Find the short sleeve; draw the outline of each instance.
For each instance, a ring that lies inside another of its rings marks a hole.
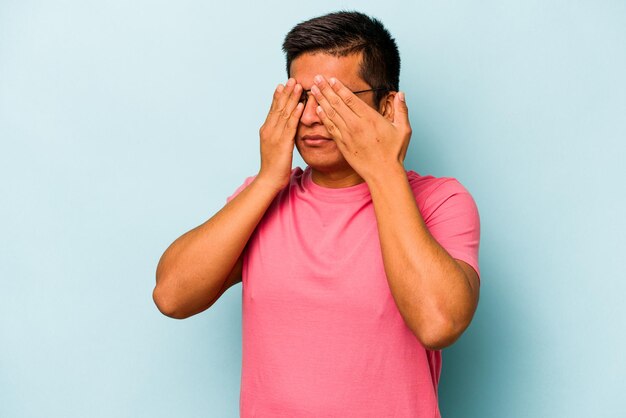
[[[453,178],[447,178],[432,191],[426,199],[425,206],[426,211],[424,220],[431,234],[437,241],[453,258],[463,260],[472,266],[480,278],[480,272],[478,264],[480,233],[480,220],[477,206],[472,196],[459,181]]]
[[[244,183],[237,188],[234,192],[233,194],[228,197],[227,198],[227,203],[231,201],[233,199],[251,183],[257,177],[255,176],[250,176],[245,179]]]

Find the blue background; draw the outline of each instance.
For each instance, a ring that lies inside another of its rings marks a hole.
[[[481,301],[473,323],[454,347],[445,350],[440,400],[444,417],[616,417],[625,411],[625,280],[624,164],[626,132],[626,4],[621,1],[341,2],[146,1],[0,1],[0,417],[236,417],[238,412],[241,347],[241,284],[230,289],[211,310],[181,322],[161,316],[151,299],[157,261],[175,237],[207,220],[244,179],[259,170],[258,133],[276,84],[285,80],[284,59],[280,47],[284,34],[297,22],[341,8],[355,8],[380,18],[396,38],[402,55],[401,89],[406,92],[414,133],[405,166],[420,173],[457,177],[473,194],[481,213]]]

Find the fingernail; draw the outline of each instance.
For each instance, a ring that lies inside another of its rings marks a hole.
[[[318,113],[321,113],[323,109],[322,108],[322,107],[318,105],[316,109],[317,114]]]
[[[400,101],[405,102],[405,96],[403,92],[399,92],[398,95]]]
[[[335,85],[337,81],[336,78],[332,77],[334,78],[330,78],[329,83],[332,87],[333,86]]]
[[[317,74],[314,78],[314,82],[317,84],[320,84],[321,83],[323,79],[322,76],[318,75]]]
[[[318,87],[314,85],[314,86],[311,87],[311,92],[315,95],[321,94],[320,93],[320,91]]]
[[[287,85],[288,86],[292,86],[294,83],[294,79],[290,78],[289,80],[288,78]]]

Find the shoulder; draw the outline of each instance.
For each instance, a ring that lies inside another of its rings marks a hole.
[[[414,194],[418,197],[425,199],[441,196],[445,196],[458,193],[469,193],[469,192],[460,181],[453,177],[435,177],[431,175],[421,175],[413,171],[407,171],[407,177]]]
[[[416,173],[411,174],[407,173],[409,177],[409,181],[416,197],[416,201],[425,223],[431,234],[446,251],[455,259],[463,261],[471,266],[480,278],[480,272],[478,262],[478,255],[480,239],[480,218],[475,201],[463,184],[453,177],[443,177],[421,176]]]
[[[465,186],[457,179],[453,177],[435,177],[431,175],[421,175],[413,171],[407,171],[407,177],[414,194],[417,204],[425,219],[436,212],[458,205],[469,206],[476,210],[476,204],[471,194]]]
[[[300,167],[296,167],[291,170],[290,181],[286,189],[296,186],[302,183],[304,172]],[[246,177],[242,184],[227,198],[227,201],[230,201],[254,181],[257,175],[251,175],[253,176]]]
[[[253,182],[256,177],[256,175],[246,177],[243,183],[235,189],[235,190],[231,195],[226,198],[227,202],[229,202],[232,200],[240,193],[249,185]]]

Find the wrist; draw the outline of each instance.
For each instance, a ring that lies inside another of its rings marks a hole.
[[[380,166],[365,176],[362,176],[370,188],[373,187],[381,187],[392,182],[403,181],[407,181],[406,171],[402,163],[398,162],[387,166]]]
[[[275,195],[288,185],[289,181],[290,175],[284,176],[280,176],[272,175],[261,170],[257,176],[255,177],[254,182],[261,188],[273,193]]]

